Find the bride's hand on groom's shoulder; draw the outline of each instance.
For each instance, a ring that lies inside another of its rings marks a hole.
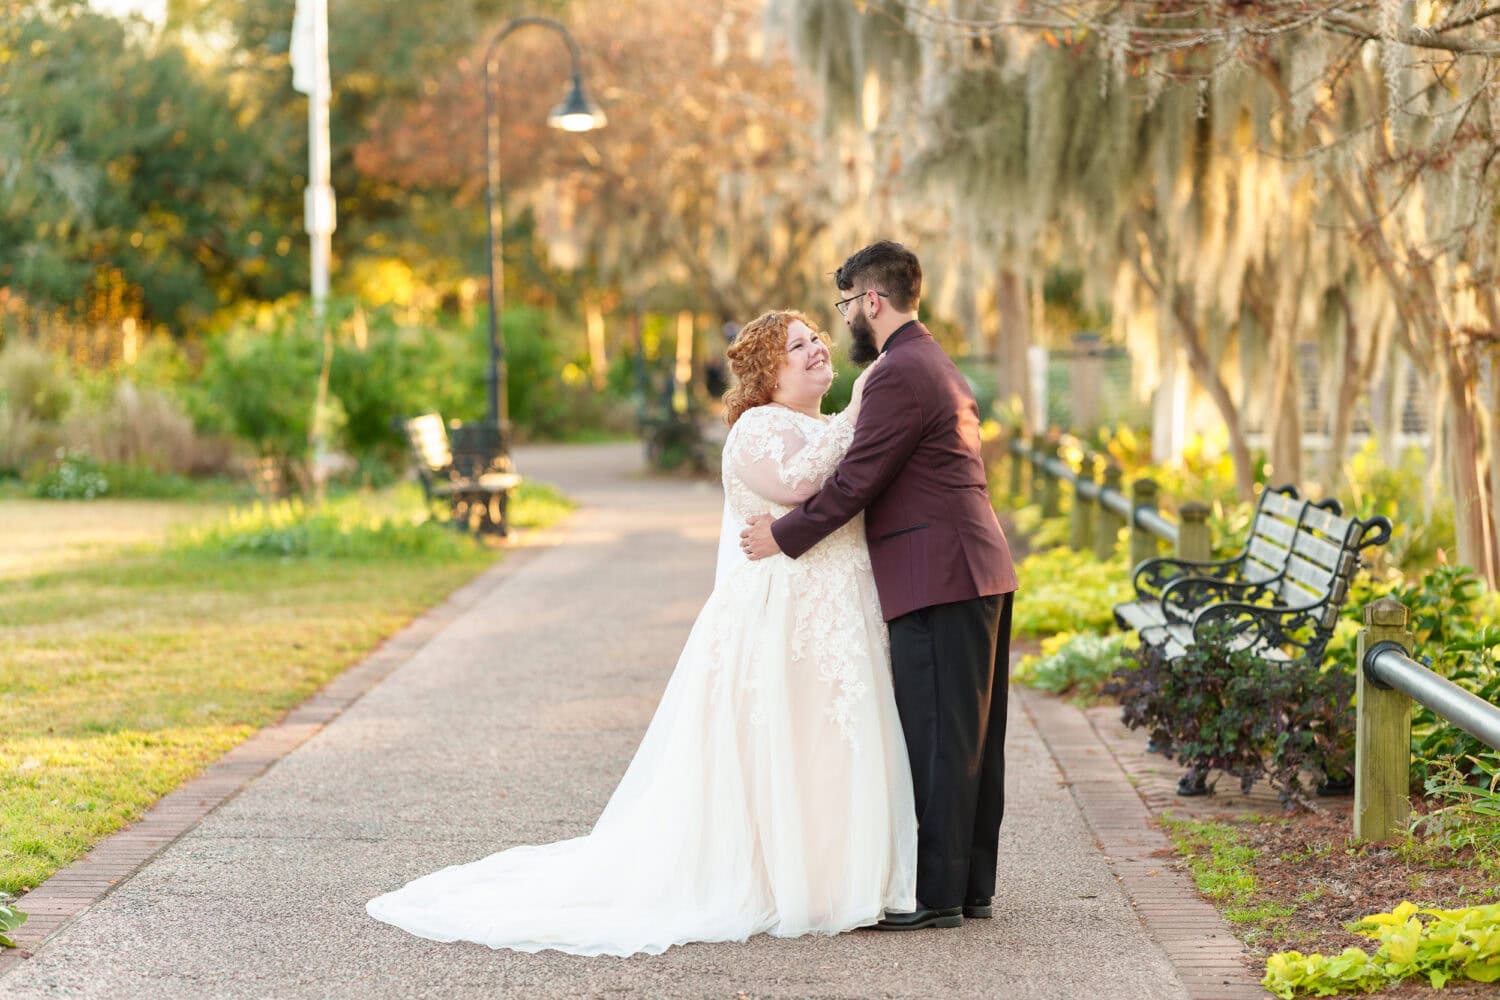
[[[852,388],[849,408],[857,412],[862,399],[865,383],[871,373],[880,363],[885,355],[879,355],[857,378]]]

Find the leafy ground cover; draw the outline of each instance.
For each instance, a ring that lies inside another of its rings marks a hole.
[[[1384,512],[1402,526],[1397,539],[1358,577],[1323,662],[1273,671],[1213,649],[1161,676],[1127,658],[1130,646],[1110,621],[1109,606],[1128,597],[1129,572],[1120,554],[1108,564],[1066,549],[1066,518],[1042,518],[1036,505],[1016,504],[1017,548],[1031,551],[1021,566],[1015,632],[1037,651],[1019,661],[1013,680],[1087,704],[1119,696],[1126,715],[1174,750],[1174,760],[1238,779],[1217,782],[1226,810],[1220,818],[1163,821],[1197,886],[1268,969],[1267,988],[1291,997],[1375,989],[1389,996],[1430,995],[1439,982],[1451,997],[1495,997],[1500,966],[1500,756],[1418,705],[1414,713],[1411,777],[1414,823],[1407,837],[1392,845],[1353,844],[1348,800],[1316,799],[1310,786],[1343,776],[1352,764],[1354,649],[1363,607],[1378,596],[1392,596],[1411,610],[1415,658],[1491,703],[1500,703],[1500,596],[1484,592],[1472,571],[1446,562],[1452,521],[1444,510],[1425,511],[1412,498],[1409,478],[1385,470],[1353,469],[1353,505],[1361,514]],[[1187,476],[1167,492],[1214,501],[1213,531],[1220,552],[1236,549],[1248,522],[1248,508],[1204,484],[1223,476]],[[1232,785],[1247,789],[1262,777],[1283,794],[1283,815],[1235,818]]]
[[[317,512],[286,504],[203,519],[202,512],[154,508],[158,538],[112,549],[88,548],[86,556],[47,561],[31,572],[15,571],[0,582],[0,627],[8,637],[0,653],[0,893],[31,889],[259,728],[274,720],[497,558],[497,552],[430,521],[408,492],[388,492],[333,502]],[[561,517],[570,504],[553,489],[530,483],[512,505],[517,525],[540,527]],[[38,508],[6,501],[0,516],[9,533],[25,534],[17,521]]]
[[[1251,816],[1192,821],[1167,819],[1164,823],[1186,868],[1191,872],[1200,891],[1220,908],[1232,930],[1245,941],[1259,962],[1290,952],[1333,959],[1355,947],[1374,957],[1379,943],[1354,929],[1365,917],[1395,911],[1404,901],[1441,908],[1494,907],[1500,902],[1500,853],[1461,838],[1426,835],[1405,838],[1389,844],[1354,844],[1350,819],[1345,809],[1327,809],[1319,813],[1304,812],[1291,816]],[[1441,996],[1494,997],[1495,985],[1450,979]],[[1386,986],[1381,995],[1397,997],[1435,995],[1427,978],[1420,978]],[[1332,976],[1313,977],[1295,995],[1317,995],[1318,986],[1333,992],[1358,992],[1353,982],[1340,983]],[[1500,829],[1472,819],[1464,827],[1472,834],[1487,829],[1500,836]]]

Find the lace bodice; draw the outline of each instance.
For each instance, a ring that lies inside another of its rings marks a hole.
[[[760,514],[780,516],[812,496],[837,467],[853,438],[854,420],[844,412],[829,418],[813,417],[774,403],[748,409],[732,427],[724,447],[722,470],[724,489],[732,511],[745,520]]]
[[[833,693],[826,712],[845,738],[855,743],[852,722],[858,705],[870,690],[866,680],[874,668],[888,670],[887,644],[860,514],[797,559],[777,555],[759,564],[767,572],[786,574],[791,589],[790,626],[783,638],[793,661],[808,663]],[[731,430],[724,447],[722,473],[727,502],[734,517],[746,521],[763,513],[777,518],[813,495],[836,469],[852,441],[857,412],[847,410],[830,418],[813,417],[773,403],[744,412]],[[740,588],[731,584],[715,596],[725,602],[723,621],[739,620],[750,612],[737,606]],[[870,660],[871,640],[878,653],[878,663]]]

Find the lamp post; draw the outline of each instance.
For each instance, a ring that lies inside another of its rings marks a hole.
[[[520,28],[536,25],[556,31],[567,45],[571,58],[571,85],[563,101],[549,114],[548,125],[570,132],[586,132],[606,125],[605,115],[585,94],[582,83],[581,54],[577,43],[561,23],[550,18],[527,16],[512,19],[502,26],[489,41],[484,58],[484,100],[486,143],[487,266],[489,283],[489,358],[487,423],[499,432],[502,448],[508,437],[508,396],[506,388],[506,361],[501,319],[503,304],[503,258],[500,195],[499,133],[496,117],[494,82],[498,73],[497,48],[503,40]]]

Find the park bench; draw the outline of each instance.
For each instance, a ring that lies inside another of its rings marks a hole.
[[[1160,606],[1169,620],[1161,624],[1145,624],[1137,629],[1144,655],[1155,658],[1168,670],[1212,633],[1231,652],[1246,652],[1260,661],[1320,663],[1337,624],[1364,549],[1390,540],[1392,525],[1383,515],[1366,519],[1344,517],[1323,506],[1305,502],[1294,515],[1296,523],[1278,571],[1258,581],[1218,579],[1210,576],[1180,575],[1162,588]],[[1178,794],[1189,796],[1207,794],[1205,771],[1191,767],[1178,782]],[[1338,776],[1326,776],[1319,793],[1335,794],[1346,789]],[[1254,573],[1265,573],[1272,565],[1264,562]],[[1279,500],[1271,503],[1287,512]]]
[[[1249,650],[1262,659],[1319,661],[1334,630],[1364,549],[1390,540],[1392,528],[1390,521],[1381,515],[1365,520],[1339,515],[1310,503],[1302,512],[1282,572],[1263,582],[1229,586],[1228,582],[1205,577],[1183,577],[1168,586],[1179,595],[1164,594],[1163,606],[1175,614],[1178,608],[1192,608],[1185,619],[1138,629],[1142,645],[1169,662],[1182,656],[1213,626],[1226,626],[1231,635],[1230,650]]]
[[[1121,627],[1138,631],[1178,623],[1190,623],[1192,614],[1204,603],[1260,594],[1285,573],[1297,532],[1307,509],[1320,508],[1336,515],[1342,512],[1336,499],[1315,503],[1298,498],[1296,489],[1290,485],[1263,490],[1241,551],[1223,561],[1199,562],[1173,557],[1146,559],[1135,568],[1132,581],[1137,599],[1114,606],[1114,618]]]
[[[514,472],[508,455],[494,448],[455,452],[443,419],[437,413],[429,413],[402,422],[414,458],[414,462],[428,506],[446,507],[455,526],[474,532],[507,535],[509,494],[520,485],[521,477]]]

